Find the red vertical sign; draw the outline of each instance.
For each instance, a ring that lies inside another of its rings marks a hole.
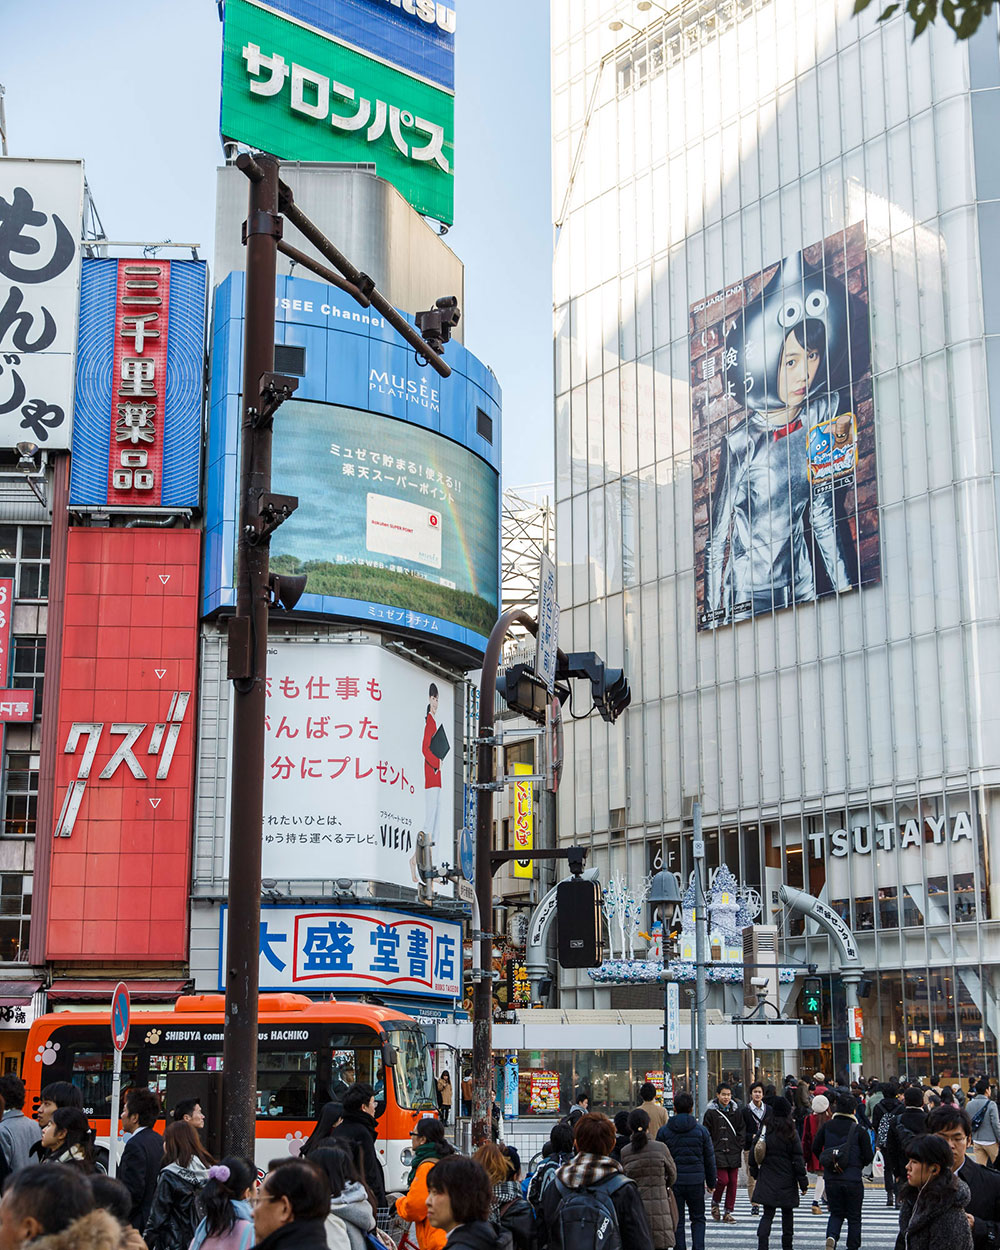
[[[167,261],[119,260],[114,340],[114,358],[108,490],[109,505],[159,504],[162,495],[163,427],[168,337],[170,269]]]
[[[200,533],[192,530],[159,532],[121,529],[71,529],[68,537],[65,609],[57,739],[56,791],[46,943],[48,959],[186,959],[193,791],[195,696],[197,672]]]
[[[0,686],[6,686],[10,671],[10,658],[9,654],[11,639],[14,581],[9,578],[0,579]]]

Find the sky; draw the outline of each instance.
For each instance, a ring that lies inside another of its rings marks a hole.
[[[5,5],[0,80],[5,88],[9,155],[85,159],[87,179],[107,235],[111,240],[163,240],[201,244],[201,255],[212,262],[215,169],[222,159],[218,134],[221,31],[215,0],[147,0],[132,6],[117,0],[49,0],[42,4]],[[504,393],[504,486],[513,487],[552,480],[552,335],[548,0],[509,0],[501,7],[479,0],[457,0],[456,133],[456,222],[446,240],[466,265],[465,344],[496,372]]]

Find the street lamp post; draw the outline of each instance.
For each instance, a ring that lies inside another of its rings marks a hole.
[[[667,966],[667,952],[666,947],[667,927],[666,906],[670,904],[679,904],[681,900],[680,890],[674,874],[664,869],[654,876],[650,889],[649,897],[651,906],[661,906],[661,926],[662,930],[661,947],[663,966],[662,974],[664,997],[663,1044],[663,1099],[666,1106],[666,1096],[667,1076],[670,1071],[670,1062],[668,1044],[669,1020],[669,990],[666,976]]]

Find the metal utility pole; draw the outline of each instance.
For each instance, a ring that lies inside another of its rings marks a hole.
[[[228,639],[228,676],[233,684],[233,746],[231,766],[225,1024],[223,1051],[223,1140],[225,1152],[253,1158],[255,1138],[261,870],[269,588],[269,536],[297,507],[298,499],[271,493],[271,449],[273,418],[277,408],[296,390],[297,378],[274,374],[275,302],[277,252],[282,251],[326,281],[349,293],[361,306],[374,305],[418,355],[443,378],[452,373],[440,353],[460,315],[454,298],[441,299],[429,312],[416,314],[424,333],[416,331],[295,204],[292,190],[279,179],[279,161],[269,154],[242,154],[235,161],[250,183],[248,214],[244,229],[247,257],[236,614],[230,621]],[[283,242],[283,213],[339,272]]]
[[[225,1024],[223,1047],[223,1139],[225,1152],[253,1158],[255,1141],[262,824],[263,820],[264,728],[267,655],[269,532],[258,533],[260,500],[270,492],[272,420],[260,420],[262,376],[273,372],[277,243],[282,231],[278,213],[279,162],[263,153],[242,166],[250,181],[248,216],[246,226],[246,305],[236,614],[229,628],[229,675],[233,680],[233,735],[229,848]]]
[[[493,797],[495,781],[495,750],[494,729],[497,674],[503,641],[512,624],[522,624],[535,634],[538,625],[526,611],[514,608],[502,614],[490,634],[482,666],[477,741],[477,792],[475,888],[481,932],[472,936],[473,942],[479,940],[481,978],[476,981],[473,993],[473,1051],[472,1056],[473,1090],[472,1140],[475,1147],[492,1140],[492,1106],[494,1098],[492,1051],[492,918],[493,875],[491,857],[493,838]]]
[[[695,925],[696,983],[695,998],[696,1054],[695,1113],[700,1116],[708,1102],[707,1026],[706,997],[707,922],[704,873],[705,852],[702,827],[702,811],[700,799],[693,802],[693,854],[695,866]]]

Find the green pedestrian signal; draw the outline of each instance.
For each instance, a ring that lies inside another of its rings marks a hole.
[[[804,1013],[812,1015],[820,1015],[822,1011],[822,980],[818,977],[808,977],[804,979],[802,1004]]]

